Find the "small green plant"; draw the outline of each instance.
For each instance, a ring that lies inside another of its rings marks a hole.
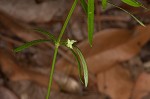
[[[23,45],[13,50],[16,52],[22,51],[22,50],[34,45],[44,42],[52,42],[55,46],[53,59],[52,64],[50,75],[48,89],[46,99],[49,99],[53,77],[53,75],[55,67],[56,59],[58,51],[58,49],[60,46],[64,46],[68,48],[72,53],[76,60],[78,64],[79,77],[80,77],[81,82],[85,84],[85,87],[89,86],[88,85],[88,70],[87,65],[85,59],[80,50],[75,44],[75,42],[77,41],[68,39],[66,40],[62,40],[62,37],[64,33],[68,23],[76,6],[78,2],[78,0],[74,0],[73,4],[67,17],[62,28],[58,37],[58,38],[56,37],[50,33],[42,29],[35,29],[37,32],[42,33],[48,36],[50,38],[48,39],[42,39],[36,40],[26,43]],[[86,1],[84,0],[80,0],[81,5],[87,16],[88,26],[88,38],[90,46],[92,46],[93,35],[94,29],[94,0],[90,0]],[[113,4],[107,0],[102,0],[102,8],[104,9],[106,8],[108,3],[124,11],[130,15],[138,22],[143,26],[145,26],[145,25],[130,13],[123,9],[119,7],[114,4]],[[123,0],[121,1],[131,6],[136,7],[143,7],[145,8],[141,3],[135,0]],[[83,69],[84,77],[84,83],[82,80],[82,71]]]

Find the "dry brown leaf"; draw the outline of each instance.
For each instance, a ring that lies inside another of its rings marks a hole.
[[[150,30],[150,26],[148,26],[145,28],[141,27],[135,30],[134,34],[133,34],[126,30],[120,29],[121,30],[115,29],[111,29],[103,31],[94,36],[93,46],[91,49],[89,46],[88,41],[85,41],[80,44],[79,47],[82,51],[85,56],[86,59],[88,64],[89,71],[95,74],[101,71],[103,71],[109,68],[114,64],[124,61],[125,61],[131,58],[137,54],[140,50],[143,45],[149,40],[150,35],[148,31]],[[60,68],[60,70],[67,69],[63,67],[67,67],[65,66],[70,65],[68,62],[63,59],[59,61],[58,62],[56,67]],[[61,64],[61,68],[60,66]],[[136,33],[137,32],[139,33]]]
[[[36,3],[36,1],[34,0],[10,0],[12,1],[8,0],[0,0],[0,10],[1,10],[5,12],[11,16],[18,19],[22,21],[31,22],[47,22],[51,20],[55,14],[59,12],[60,13],[61,13],[67,8],[63,7],[65,5],[66,7],[66,3],[65,0],[60,0],[62,1],[56,0],[46,0],[41,3]]]
[[[128,30],[120,29],[109,29],[96,33],[96,35],[94,35],[93,43],[93,47],[92,48],[90,47],[88,42],[87,40],[82,42],[82,43],[79,44],[79,47],[81,50],[86,59],[91,57],[92,56],[97,55],[99,53],[109,49],[114,48],[114,47],[123,43],[129,39],[132,33],[131,34]],[[77,67],[68,66],[71,65],[69,62],[62,58],[63,59],[58,60],[57,64],[56,65],[56,69],[61,71],[63,70],[65,71],[69,69],[75,68]],[[77,73],[76,69],[72,69],[76,71],[73,73],[77,74]],[[90,69],[89,71],[91,71]]]
[[[85,57],[87,59],[93,56],[98,54],[99,53],[109,49],[114,48],[114,47],[119,45],[123,43],[129,39],[131,37],[132,33],[127,30],[121,29],[108,29],[103,31],[102,31],[95,34],[94,37],[93,42],[93,46],[92,48],[90,47],[88,42],[87,40],[82,42],[82,43],[79,44],[79,48],[82,50],[83,54]],[[63,58],[59,60],[58,61],[56,65],[56,70],[60,72],[63,72],[67,74],[73,75],[77,77],[78,77],[78,73],[77,66],[72,66],[72,64],[71,64]],[[89,74],[90,79],[89,81],[93,83],[89,83],[89,87],[90,86],[94,87],[96,83],[96,80],[94,75],[92,74],[94,73],[90,73],[90,76]],[[96,67],[92,66],[88,69],[90,70],[88,71],[91,72],[91,70],[90,69],[92,68],[94,69]],[[98,65],[100,61],[99,59],[97,65]],[[89,63],[87,60],[88,64],[89,64]],[[90,67],[90,66],[88,65],[89,67]],[[96,61],[95,62],[96,64]]]
[[[112,69],[105,71],[107,72],[100,73],[97,75],[97,79],[98,87],[99,91],[108,95],[112,98],[110,99],[129,99],[132,89],[133,85],[133,81],[132,81],[130,72],[122,67],[120,66],[122,65],[117,65],[113,68],[110,68]]]
[[[6,76],[7,77],[12,81],[18,82],[16,81],[19,81],[28,80],[32,82],[36,83],[42,86],[46,87],[48,86],[49,78],[47,75],[34,71],[32,71],[22,67],[15,59],[16,58],[12,55],[13,54],[7,51],[4,51],[4,49],[0,49],[0,67],[2,71]],[[60,89],[59,88],[56,83],[57,82],[53,81],[53,85],[52,88],[56,90]]]
[[[18,21],[18,20],[13,19],[12,17],[5,13],[1,11],[0,12],[0,20],[1,24],[8,28],[10,31],[14,33],[13,36],[17,36],[23,40],[28,41],[29,41],[37,39],[41,39],[42,36],[39,35],[41,34],[31,31],[31,28],[27,25],[22,24],[24,23],[20,24]],[[11,35],[13,34],[8,34]]]
[[[6,76],[10,80],[15,82],[24,81],[24,80],[28,81],[33,82],[46,88],[47,88],[49,80],[49,76],[44,73],[48,71],[47,70],[43,71],[41,69],[41,73],[40,71],[38,71],[35,67],[34,70],[28,69],[23,67],[18,63],[16,61],[14,56],[10,54],[12,54],[13,53],[8,53],[8,51],[3,51],[5,50],[0,49],[0,64],[2,71]],[[60,74],[62,73],[56,72],[58,73],[55,73],[53,78],[56,80],[53,80],[52,89],[56,90],[56,91],[60,90],[60,86],[61,88],[61,89],[67,92],[74,93],[80,93],[81,95],[82,89],[82,88],[79,83],[75,80],[65,75]]]
[[[120,63],[128,60],[132,58],[139,53],[144,44],[148,41],[150,37],[150,32],[149,34],[150,28],[150,26],[144,27],[138,26],[140,27],[136,27],[135,30],[130,31],[122,29],[110,29],[102,31],[98,33],[94,36],[93,46],[94,47],[90,48],[88,41],[83,41],[80,45],[79,43],[79,48],[82,50],[83,54],[85,57],[88,64],[89,76],[89,88],[93,88],[95,91],[95,84],[97,84],[95,77],[98,73],[103,72],[115,66]],[[64,59],[63,58],[59,60],[56,65],[56,69],[57,71],[66,73],[66,74],[78,77],[78,73],[77,66],[72,66],[72,64],[71,64]]]
[[[0,86],[0,98],[3,99],[19,99],[19,97],[17,97],[17,95],[8,89],[2,86]]]
[[[88,42],[86,41],[80,44],[79,47],[82,51],[85,56],[86,60],[87,60],[89,72],[93,73],[91,74],[96,74],[100,72],[104,71],[121,62],[126,61],[138,54],[145,43],[149,40],[150,36],[149,30],[150,32],[150,26],[144,27],[140,27],[142,26],[138,27],[137,27],[134,32],[132,30],[132,35],[129,31],[125,30],[116,30],[118,29],[112,30],[113,29],[103,31],[98,34],[94,36],[93,46],[94,47],[90,48]],[[66,68],[70,68],[72,69],[72,66],[69,66],[70,64],[66,61],[63,59],[59,61],[58,60],[57,66],[56,66],[58,70],[66,70]],[[77,71],[78,70],[74,69],[74,72],[72,70],[72,74],[73,73],[75,73],[77,76]],[[68,67],[65,68],[64,66],[68,66]]]
[[[143,98],[146,97],[148,94],[149,96],[150,90],[150,74],[149,73],[145,73],[145,72],[141,74],[137,80],[137,82],[136,82],[134,90],[132,99],[149,99],[150,97],[148,98]]]
[[[7,34],[8,35],[13,37],[17,37],[23,41],[28,42],[34,40],[46,38],[46,36],[40,33],[35,33],[37,32],[33,31],[33,27],[30,26],[24,23],[22,23],[20,24],[18,20],[13,19],[12,17],[5,13],[1,11],[0,12],[0,21],[2,25],[3,26],[10,31],[12,32]],[[52,48],[54,49],[54,45],[51,42],[47,43],[39,44],[38,47],[42,50],[48,50]],[[58,50],[59,54],[63,56],[68,60],[70,60],[67,56],[62,50]],[[20,44],[16,46],[22,45]]]
[[[88,63],[89,71],[90,71],[95,74],[98,74],[96,73],[101,72],[110,68],[116,64],[120,63],[121,62],[126,61],[130,59],[140,52],[141,49],[146,42],[150,39],[150,35],[149,30],[150,32],[150,26],[146,26],[148,27],[139,27],[134,31],[134,35],[131,36],[130,39],[125,42],[124,43],[117,46],[111,49],[98,53],[96,53],[98,54],[86,59]],[[124,38],[123,36],[122,38]],[[107,44],[106,46],[108,46]]]

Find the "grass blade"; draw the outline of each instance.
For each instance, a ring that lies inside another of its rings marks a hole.
[[[94,27],[94,0],[88,0],[88,38],[91,48],[92,46],[93,37]]]
[[[136,0],[120,0],[123,2],[129,5],[134,7],[138,7],[142,6],[142,4]]]
[[[102,8],[105,9],[106,9],[107,5],[107,0],[102,0]]]
[[[82,53],[78,47],[75,47],[76,51],[77,52],[80,59],[83,67],[84,77],[85,87],[87,87],[88,83],[88,71],[87,64],[83,55],[82,54]]]
[[[73,49],[70,49],[76,60],[78,64],[78,69],[80,81],[83,83],[82,78],[82,69],[79,58],[78,57],[78,56]]]
[[[108,3],[117,8],[125,12],[131,16],[133,18],[141,25],[145,27],[145,25],[138,19],[132,14],[124,9],[116,5],[109,2]]]
[[[54,36],[55,35],[53,35],[47,31],[43,29],[39,28],[35,29],[35,31],[36,31],[43,34],[47,35],[51,40],[55,41],[56,40]]]
[[[18,52],[23,50],[31,46],[35,45],[39,43],[51,41],[49,40],[44,40],[40,39],[38,40],[33,40],[35,41],[28,42],[14,49],[14,52]]]
[[[80,0],[82,7],[84,10],[87,15],[88,13],[88,7],[86,2],[84,1],[86,0]]]

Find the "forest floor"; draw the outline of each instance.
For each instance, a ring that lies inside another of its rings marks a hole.
[[[64,39],[69,38],[78,41],[76,45],[80,48],[84,55],[88,64],[89,74],[89,85],[85,89],[79,79],[77,67],[74,59],[67,49],[61,47],[58,53],[57,61],[55,71],[53,84],[52,88],[51,99],[150,99],[150,11],[146,11],[142,8],[134,8],[121,3],[120,1],[114,2],[119,6],[134,14],[134,15],[146,25],[146,27],[140,26],[131,16],[120,10],[110,5],[105,11],[101,10],[101,6],[99,1],[95,0],[95,31],[92,49],[89,45],[87,39],[87,18],[80,4],[76,8],[65,32]],[[56,36],[58,36],[72,3],[72,1],[67,2],[67,0],[29,0],[28,3],[23,0],[12,0],[10,3],[9,0],[1,0],[0,3],[0,99],[43,99],[46,95],[49,78],[49,74],[53,57],[54,47],[53,43],[45,43],[34,46],[18,53],[14,53],[13,49],[26,42],[47,37],[43,34],[37,33],[34,29],[39,27],[44,29]],[[143,4],[148,8],[150,8],[150,1],[143,1]]]

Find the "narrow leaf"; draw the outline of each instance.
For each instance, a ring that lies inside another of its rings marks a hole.
[[[70,49],[76,60],[78,64],[78,69],[80,81],[83,83],[82,78],[82,69],[79,58],[78,57],[78,56],[73,49]]]
[[[14,52],[18,52],[23,50],[31,46],[35,45],[39,43],[51,41],[49,40],[44,40],[40,39],[38,40],[33,40],[35,41],[28,42],[14,49]]]
[[[87,64],[83,55],[82,54],[82,53],[78,47],[75,47],[76,51],[77,52],[82,64],[83,68],[84,75],[85,87],[87,87],[88,83],[88,71]]]
[[[36,31],[43,34],[47,35],[51,40],[55,41],[56,40],[54,36],[55,35],[53,35],[47,31],[43,29],[39,28],[35,29],[35,31]]]
[[[86,0],[80,0],[82,7],[84,10],[87,15],[88,13],[88,7],[86,2],[84,1]]]
[[[88,38],[90,45],[91,47],[92,45],[93,38],[94,26],[94,0],[88,0]]]
[[[141,25],[145,27],[145,25],[138,19],[132,14],[124,9],[116,5],[109,2],[108,3],[117,8],[125,12],[131,16],[133,18]]]
[[[142,4],[136,0],[120,0],[123,2],[129,5],[134,7],[138,7],[142,6]]]
[[[102,8],[105,9],[106,9],[107,5],[107,0],[102,0]]]

